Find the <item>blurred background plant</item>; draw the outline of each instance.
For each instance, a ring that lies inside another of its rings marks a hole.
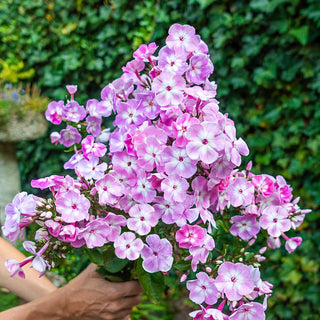
[[[269,301],[268,320],[281,319],[320,320],[319,304],[320,290],[320,222],[320,125],[320,2],[316,0],[153,0],[79,0],[66,2],[62,0],[1,0],[0,5],[0,56],[6,61],[15,57],[24,63],[26,70],[34,68],[35,72],[32,80],[46,97],[58,100],[65,98],[65,84],[79,84],[78,100],[84,103],[87,97],[98,97],[101,88],[121,74],[121,67],[132,58],[132,53],[140,44],[154,41],[162,46],[170,24],[177,23],[193,25],[208,45],[215,68],[214,79],[218,85],[218,97],[223,112],[228,112],[236,124],[239,136],[243,136],[252,151],[246,162],[252,159],[258,173],[282,174],[301,197],[301,206],[312,209],[300,231],[304,239],[303,245],[292,255],[279,251],[273,252],[263,265],[264,277],[275,285],[275,294]],[[61,173],[62,164],[70,155],[57,151],[46,136],[32,143],[24,142],[19,144],[18,154],[23,189],[32,193],[29,183],[32,178]],[[155,314],[161,319],[165,319],[168,306],[165,301],[162,306],[153,307],[145,303],[145,309],[139,312],[135,319],[152,319],[145,314]],[[78,257],[74,256],[56,271],[69,277],[77,271]],[[168,292],[176,299],[177,289],[172,287]]]

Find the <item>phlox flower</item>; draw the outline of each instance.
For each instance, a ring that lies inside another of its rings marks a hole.
[[[57,196],[55,204],[56,204],[56,209],[58,213],[60,213],[63,220],[68,223],[71,223],[89,218],[89,214],[90,202],[85,196],[73,190],[70,190]]]
[[[172,246],[170,242],[166,239],[162,239],[156,234],[148,235],[146,239],[147,245],[144,246],[141,252],[141,256],[143,260],[142,266],[146,271],[150,273],[154,273],[159,271],[163,272],[167,272],[171,269],[173,261],[172,252]]]
[[[21,264],[17,261],[13,259],[7,259],[4,264],[6,268],[10,273],[10,277],[14,277],[18,275],[19,277],[23,279],[25,278],[25,274],[22,268],[21,269]],[[31,260],[29,257],[28,262],[32,261]]]
[[[153,207],[148,204],[137,204],[132,207],[129,211],[129,215],[130,217],[127,221],[127,225],[129,229],[134,231],[140,235],[144,235],[148,234],[151,230],[151,228],[155,226],[158,222],[159,218],[156,213]]]
[[[59,125],[62,121],[62,117],[64,105],[64,102],[61,100],[57,102],[55,101],[50,102],[45,113],[45,116],[48,121],[56,125]]]
[[[220,310],[211,308],[206,308],[206,309],[202,307],[202,310],[200,310],[194,311],[189,314],[194,320],[228,320],[229,318],[227,315],[223,314]]]
[[[281,242],[279,237],[275,237],[269,236],[267,240],[267,243],[268,247],[272,248],[273,249],[280,248],[281,246]]]
[[[96,137],[101,134],[101,130],[102,118],[100,117],[88,116],[86,119],[86,125],[87,125],[86,129],[88,133],[94,135],[92,136]],[[100,141],[96,140],[98,141],[96,142],[102,142]]]
[[[36,250],[35,243],[31,241],[24,241],[23,246],[25,250],[33,254],[33,257],[30,268],[31,267],[38,271],[40,273],[38,277],[41,277],[49,267],[50,270],[50,266],[48,263],[42,256],[49,244],[49,242],[47,242],[37,253]]]
[[[166,40],[166,43],[170,49],[173,49],[178,53],[186,51],[187,52],[191,52],[195,50],[199,44],[199,40],[200,39],[195,36],[195,29],[192,27],[188,25],[173,24],[169,29],[168,34],[169,32],[169,34]]]
[[[230,233],[234,236],[237,236],[246,241],[247,241],[258,234],[260,230],[260,226],[255,217],[249,215],[245,215],[243,216],[234,216],[230,219],[233,223],[233,224],[230,229]]]
[[[190,140],[186,146],[186,150],[189,157],[193,160],[201,160],[206,164],[210,164],[214,162],[218,159],[219,155],[219,151],[223,150],[225,142],[222,134],[218,125],[214,123],[208,122],[203,122],[200,124],[194,124],[189,127],[187,134],[187,138]]]
[[[151,172],[155,167],[159,165],[161,161],[161,157],[160,157],[165,146],[159,143],[159,142],[155,137],[151,136],[145,139],[145,143],[141,143],[137,145],[136,151],[137,151],[138,160],[137,164],[146,170]]]
[[[250,302],[242,305],[228,318],[231,320],[253,320],[251,319],[260,320],[265,320],[265,315],[263,305],[259,303],[254,302]]]
[[[158,61],[158,67],[162,69],[163,70],[169,71],[175,74],[179,75],[183,75],[188,68],[188,65],[186,61],[187,60],[187,56],[186,52],[183,52],[177,53],[172,49],[171,49],[167,46],[164,47],[159,50]]]
[[[193,280],[187,281],[186,288],[190,291],[189,298],[194,302],[200,305],[200,304],[204,302],[209,305],[216,304],[217,300],[218,291],[214,283],[214,279],[210,278],[205,272],[200,272],[195,275],[197,279]]]
[[[90,222],[79,232],[78,237],[80,239],[84,239],[88,248],[102,247],[104,244],[108,242],[107,237],[109,229],[109,227],[105,220],[100,218],[98,218]]]
[[[175,238],[178,243],[180,248],[188,248],[202,246],[206,237],[207,234],[205,229],[197,225],[187,225],[187,224],[183,226],[176,232]]]
[[[114,87],[113,89],[111,85],[108,85],[104,87],[101,92],[101,98],[105,108],[106,106],[108,110],[115,110],[115,103],[116,105],[115,98],[115,92]],[[107,114],[109,113],[108,111]],[[102,116],[104,116],[103,114]]]
[[[182,90],[184,89],[185,85],[185,81],[182,76],[176,75],[170,72],[164,71],[156,78],[155,78],[152,84],[152,89],[156,94],[155,100],[159,105],[163,107],[171,105],[178,105],[183,99],[183,94]]]
[[[70,102],[66,104],[63,108],[63,113],[62,115],[65,120],[73,122],[78,122],[82,120],[86,117],[86,111],[84,107],[79,105],[78,102],[74,101],[70,101]]]
[[[140,45],[138,49],[133,53],[133,57],[140,60],[145,61],[150,61],[150,59],[153,54],[156,50],[158,46],[157,47],[156,43],[153,42],[147,45],[145,44]]]
[[[296,249],[302,242],[302,238],[300,237],[292,237],[287,239],[285,245],[285,249],[290,253],[291,253],[296,250]]]
[[[88,180],[93,179],[97,179],[95,180],[102,178],[104,175],[104,173],[107,169],[107,163],[103,162],[99,165],[99,158],[93,155],[93,154],[89,154],[86,160],[84,157],[77,165],[76,167],[83,176]]]
[[[210,198],[213,192],[209,192],[207,185],[207,180],[202,176],[198,176],[192,181],[191,185],[194,192],[194,195],[195,203],[198,208],[202,208],[206,209],[211,205]]]
[[[270,196],[274,191],[274,184],[275,182],[273,178],[267,175],[255,175],[252,179],[253,186],[254,185],[257,189],[257,191],[266,197]]]
[[[144,93],[138,94],[138,98],[140,102],[140,107],[145,117],[150,118],[148,119],[152,120],[158,116],[161,110],[159,104],[156,103],[155,98],[155,94],[152,92],[146,92],[148,93]]]
[[[99,195],[99,204],[102,205],[111,204],[111,205],[115,204],[123,193],[122,187],[120,183],[116,178],[109,174],[106,174],[105,176],[100,179],[96,181],[95,185]]]
[[[136,126],[141,125],[145,119],[145,117],[139,105],[136,100],[131,99],[126,102],[120,102],[117,106],[117,113],[116,118],[114,122],[114,125],[127,128],[128,127],[132,124]]]
[[[96,143],[94,142],[94,138],[92,135],[88,135],[83,139],[81,143],[82,147],[83,154],[85,158],[89,155],[91,154],[97,157],[103,157],[107,151],[106,146],[100,143]]]
[[[231,205],[235,207],[244,206],[250,205],[253,202],[254,198],[254,186],[244,178],[242,177],[238,177],[230,184],[226,190],[226,193],[230,201]]]
[[[113,110],[113,105],[107,100],[103,101],[99,101],[95,99],[91,99],[87,101],[86,108],[90,115],[91,116],[101,118],[103,115],[103,117],[107,117],[110,116]]]
[[[81,136],[78,131],[77,129],[72,126],[68,125],[65,129],[60,132],[60,138],[59,142],[66,147],[69,147],[76,143],[79,143],[81,140]]]
[[[118,258],[123,259],[135,260],[139,258],[141,250],[143,249],[144,245],[141,239],[135,237],[134,233],[130,232],[125,232],[115,239],[114,244],[115,249],[115,253]]]
[[[276,178],[276,182],[275,186],[277,191],[279,194],[282,201],[287,202],[291,201],[292,197],[292,188],[288,185],[283,177],[278,175]]]
[[[107,213],[107,215],[105,219],[104,217],[104,222],[105,222],[108,228],[104,229],[109,231],[107,233],[105,236],[106,236],[108,241],[115,241],[116,238],[120,235],[121,231],[121,227],[126,226],[127,220],[124,216],[111,213]]]
[[[174,145],[173,146],[169,146],[165,148],[162,154],[162,158],[165,164],[165,170],[167,174],[177,174],[184,178],[189,178],[194,175],[197,170],[197,161],[190,159],[187,154],[185,148],[179,148]]]
[[[272,205],[267,207],[262,211],[262,214],[259,221],[259,222],[262,228],[267,230],[270,236],[274,237],[278,237],[284,232],[288,231],[291,227],[291,223],[289,219],[288,218],[288,213],[286,209],[281,206],[276,206]]]
[[[225,262],[218,268],[218,275],[215,280],[215,284],[218,290],[226,295],[227,299],[231,301],[237,301],[241,299],[245,295],[249,294],[253,291],[254,287],[254,283],[250,276],[250,268],[242,263],[237,263]]]
[[[213,65],[209,58],[209,56],[204,54],[202,54],[191,57],[190,62],[189,68],[186,73],[186,77],[189,82],[192,82],[199,85],[205,82],[210,75],[213,71]]]
[[[138,169],[137,162],[137,158],[128,154],[126,151],[122,151],[124,152],[117,152],[113,154],[112,160],[112,164],[115,171],[119,171],[118,170],[127,172],[128,175],[136,175],[137,167]]]
[[[78,87],[77,85],[66,85],[66,88],[68,92],[70,95],[74,95],[77,91]]]
[[[189,186],[188,182],[183,178],[182,178],[176,174],[174,174],[165,179],[161,182],[161,189],[164,193],[164,199],[168,201],[171,201],[182,202],[185,200],[186,196],[186,191],[188,190]]]
[[[184,208],[183,204],[167,201],[162,197],[155,197],[154,201],[157,203],[153,205],[154,210],[165,224],[172,224],[176,222],[174,215],[177,213],[182,215],[184,210]]]
[[[68,224],[70,225],[61,225],[61,227],[57,230],[59,230],[58,239],[62,241],[71,243],[75,241],[76,241],[77,238],[79,233],[79,228],[74,226],[73,224]]]
[[[60,139],[60,133],[58,132],[52,132],[50,135],[50,139],[51,143],[55,144],[56,146],[59,143]]]
[[[132,198],[136,201],[140,203],[147,203],[152,202],[156,195],[156,191],[153,187],[147,176],[144,171],[138,171],[137,176],[136,185],[132,188],[131,193],[132,191]]]

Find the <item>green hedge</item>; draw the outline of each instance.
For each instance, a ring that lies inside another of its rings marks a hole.
[[[229,113],[236,123],[239,133],[248,143],[256,171],[283,175],[295,189],[295,195],[302,195],[301,205],[314,210],[300,229],[306,241],[295,254],[272,253],[270,262],[265,264],[267,277],[276,285],[276,295],[270,301],[269,319],[320,319],[318,303],[319,293],[320,234],[318,220],[320,216],[320,101],[320,2],[316,0],[257,0],[247,1],[207,0],[141,1],[113,0],[105,1],[83,0],[68,1],[62,0],[2,0],[0,4],[0,56],[9,61],[23,60],[27,68],[35,68],[34,80],[48,97],[61,100],[65,94],[64,85],[70,83],[78,84],[82,99],[89,97],[98,97],[101,87],[121,75],[121,68],[131,57],[132,53],[141,43],[155,41],[162,46],[169,26],[174,23],[192,24],[208,45],[215,67],[214,77],[218,84],[218,94],[222,110]],[[59,171],[64,154],[53,157],[54,151],[46,138],[33,144],[20,144],[19,155],[24,185],[33,177]],[[41,163],[40,170],[35,169],[37,161]]]

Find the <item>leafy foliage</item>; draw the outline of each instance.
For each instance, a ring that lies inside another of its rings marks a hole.
[[[320,160],[320,98],[320,5],[318,0],[250,0],[246,1],[214,0],[169,0],[165,1],[147,0],[143,1],[111,0],[80,0],[67,2],[60,0],[3,0],[0,4],[0,56],[6,61],[24,61],[26,69],[35,68],[35,75],[33,79],[47,96],[58,99],[65,93],[64,85],[70,83],[78,84],[83,100],[88,96],[96,96],[103,85],[119,76],[123,65],[131,58],[131,54],[141,43],[153,41],[161,44],[169,26],[175,22],[193,25],[209,47],[215,66],[215,79],[219,83],[218,94],[223,112],[227,111],[237,124],[238,135],[244,136],[251,150],[251,157],[256,167],[265,172],[282,174],[303,198],[302,207],[308,207],[314,210],[301,227],[305,241],[297,253],[290,255],[273,254],[271,263],[265,266],[269,278],[278,288],[277,298],[270,301],[269,319],[318,319],[319,275],[318,266],[320,262],[319,254]],[[56,154],[47,137],[32,144],[26,143],[21,144],[18,152],[24,185],[33,178],[57,172],[66,154]]]

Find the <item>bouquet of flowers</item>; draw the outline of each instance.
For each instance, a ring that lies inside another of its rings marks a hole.
[[[164,287],[163,278],[176,271],[189,292],[189,299],[199,306],[190,316],[195,319],[226,320],[265,319],[266,299],[272,292],[272,284],[261,279],[259,269],[265,250],[280,247],[282,238],[288,252],[294,251],[303,240],[299,237],[289,237],[285,233],[300,226],[308,210],[302,210],[298,205],[299,197],[293,200],[292,189],[281,176],[273,177],[266,174],[253,174],[250,161],[244,170],[240,170],[241,156],[249,155],[249,149],[242,138],[237,138],[234,123],[227,115],[220,112],[216,96],[217,84],[209,80],[214,68],[208,54],[208,48],[192,26],[175,24],[170,27],[165,46],[158,51],[155,43],[141,45],[133,54],[134,59],[124,66],[122,76],[103,88],[100,100],[89,99],[83,107],[74,98],[78,86],[66,86],[71,98],[67,101],[53,101],[48,106],[45,117],[56,126],[66,121],[66,129],[51,134],[51,141],[75,151],[70,160],[65,163],[64,168],[74,170],[74,175],[45,177],[31,182],[33,188],[50,189],[52,196],[46,199],[20,192],[6,208],[6,220],[2,233],[13,242],[30,223],[39,225],[34,241],[24,241],[24,248],[32,254],[23,262],[8,260],[6,265],[12,275],[23,276],[22,266],[28,263],[42,274],[54,265],[57,258],[64,257],[73,248],[82,248],[94,262],[101,266],[109,279],[133,277],[138,279],[148,295],[154,300],[161,297]],[[110,116],[114,117],[114,129],[104,128],[103,121]]]

